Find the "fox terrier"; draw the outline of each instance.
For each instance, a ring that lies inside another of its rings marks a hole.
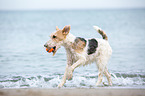
[[[109,44],[108,42],[108,38],[105,32],[97,26],[94,26],[94,29],[99,33],[102,35],[103,39],[94,38],[90,39],[85,39],[80,37],[76,37],[70,33],[70,25],[68,25],[63,28],[64,29],[59,29],[56,25],[56,32],[52,33],[50,37],[50,40],[45,43],[44,48],[45,46],[48,50],[49,49],[53,48],[53,56],[54,56],[57,50],[62,46],[64,46],[65,49],[67,54],[67,63],[64,75],[61,82],[58,86],[59,88],[63,86],[66,81],[67,78],[68,80],[72,78],[74,69],[80,66],[83,66],[95,62],[98,68],[98,80],[96,84],[97,85],[99,85],[102,81],[103,77],[103,73],[105,75],[108,81],[108,83],[110,86],[112,85],[111,74],[108,72],[107,65],[109,59],[112,54],[112,49]]]

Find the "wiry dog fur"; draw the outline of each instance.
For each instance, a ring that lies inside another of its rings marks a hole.
[[[82,65],[84,66],[85,65],[90,64],[94,62],[95,62],[98,68],[99,72],[98,76],[98,80],[96,84],[97,85],[99,85],[102,81],[103,74],[106,76],[108,81],[109,85],[112,85],[112,82],[110,73],[108,71],[107,66],[106,66],[110,57],[112,53],[112,50],[107,40],[108,40],[108,38],[105,32],[98,27],[96,26],[94,26],[95,31],[96,30],[102,35],[103,39],[94,38],[92,39],[85,39],[80,37],[76,37],[70,33],[70,25],[66,25],[62,30],[57,27],[56,28],[56,32],[52,33],[51,36],[50,40],[45,43],[47,44],[44,45],[46,48],[55,47],[55,51],[54,49],[53,54],[54,56],[56,52],[61,46],[64,46],[66,50],[67,54],[67,63],[65,71],[63,78],[61,82],[58,86],[58,87],[62,87],[66,81],[66,79],[71,79],[73,74],[74,69]]]

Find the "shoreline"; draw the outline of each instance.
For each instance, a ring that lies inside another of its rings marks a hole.
[[[35,88],[28,88],[24,89],[19,88],[17,89],[0,89],[0,96],[145,96],[145,89],[143,88],[92,88],[88,89],[82,88],[78,89],[72,88],[53,89],[49,89],[45,88],[47,89]]]

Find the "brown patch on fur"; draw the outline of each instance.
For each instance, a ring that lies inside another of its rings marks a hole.
[[[108,40],[108,38],[105,32],[104,31],[99,29],[98,32],[102,35],[103,39]]]
[[[76,38],[74,44],[73,42],[72,47],[77,53],[81,53],[85,47],[86,46],[86,42],[80,39],[81,38]]]
[[[59,29],[56,25],[56,29],[57,31],[56,32],[51,34],[51,38],[55,41],[57,42],[61,41],[65,39],[70,30],[70,25],[68,25],[64,27],[63,30]]]

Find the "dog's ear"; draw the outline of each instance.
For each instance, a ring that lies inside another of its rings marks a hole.
[[[59,30],[58,26],[56,26],[56,30]]]
[[[70,29],[70,25],[66,25],[63,29],[62,31],[63,35],[67,35],[69,33]]]

